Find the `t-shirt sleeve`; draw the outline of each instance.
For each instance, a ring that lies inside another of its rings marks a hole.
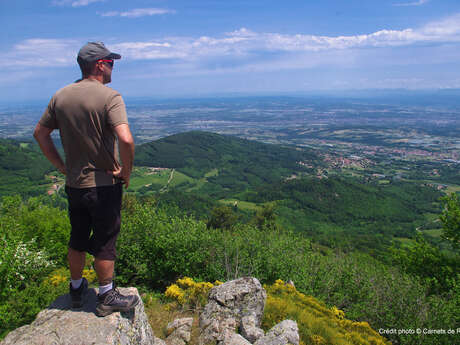
[[[128,124],[128,120],[127,115],[125,104],[120,94],[116,93],[113,97],[111,97],[107,105],[107,121],[110,126],[115,127],[121,124]]]
[[[42,126],[52,129],[57,129],[58,127],[55,110],[55,98],[53,95],[53,97],[50,101],[39,122]]]

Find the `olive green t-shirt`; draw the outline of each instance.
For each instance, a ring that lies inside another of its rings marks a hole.
[[[53,129],[59,129],[62,143],[65,154],[65,162],[67,174],[66,179],[66,185],[75,188],[84,188],[111,185],[119,182],[106,172],[116,170],[120,167],[116,137],[113,128],[121,124],[128,124],[127,116],[124,101],[119,93],[96,80],[88,79],[83,79],[60,89],[52,98],[40,121],[41,126]]]

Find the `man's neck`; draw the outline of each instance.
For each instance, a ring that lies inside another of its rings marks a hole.
[[[101,83],[102,85],[103,83],[103,76],[101,75],[87,75],[89,76],[84,76],[83,79],[95,80]]]

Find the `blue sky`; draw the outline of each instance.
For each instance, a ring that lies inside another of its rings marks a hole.
[[[80,47],[88,41],[102,41],[113,51],[124,56],[114,66],[111,86],[127,97],[174,97],[234,93],[279,93],[367,89],[421,89],[460,88],[460,1],[456,0],[288,0],[282,1],[260,0],[130,0],[0,0],[0,20],[4,29],[0,32],[0,102],[50,98],[56,90],[78,78],[80,74],[76,61],[76,55]]]

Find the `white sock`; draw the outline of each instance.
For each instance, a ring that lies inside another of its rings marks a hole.
[[[75,280],[71,279],[71,283],[72,287],[75,291],[77,289],[81,286],[82,280],[82,278]]]
[[[104,286],[99,285],[99,295],[101,295],[110,290],[113,288],[113,282],[109,283],[111,284],[103,285]]]

